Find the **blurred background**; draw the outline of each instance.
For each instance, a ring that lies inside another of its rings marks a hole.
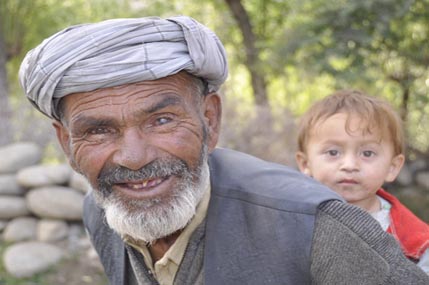
[[[385,187],[397,196],[423,220],[429,221],[429,87],[429,0],[172,0],[0,0],[0,149],[21,142],[32,142],[42,150],[40,165],[65,164],[65,159],[56,141],[50,120],[31,107],[19,85],[17,75],[20,63],[27,52],[53,33],[73,24],[98,21],[110,18],[127,17],[189,15],[209,27],[217,34],[227,49],[231,74],[221,90],[224,103],[223,125],[220,146],[241,150],[262,158],[295,167],[295,123],[311,103],[339,89],[350,88],[359,89],[371,95],[385,98],[393,104],[403,118],[407,139],[407,162],[397,181]],[[13,278],[0,264],[0,284],[95,284],[98,279],[89,273],[74,281],[66,278],[48,277],[50,281],[39,276],[24,280]],[[0,252],[5,251],[6,245],[1,245]]]

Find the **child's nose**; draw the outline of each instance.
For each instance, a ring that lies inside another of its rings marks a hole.
[[[347,154],[345,155],[344,155],[341,166],[341,170],[350,172],[359,170],[359,161],[355,154]]]

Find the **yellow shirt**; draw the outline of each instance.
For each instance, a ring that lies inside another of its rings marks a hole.
[[[210,196],[210,185],[209,185],[200,203],[198,204],[195,215],[190,222],[184,229],[177,239],[161,259],[157,261],[154,265],[149,251],[145,244],[138,243],[128,238],[124,239],[124,241],[144,255],[144,260],[147,267],[152,273],[160,284],[161,285],[172,285],[176,274],[183,257],[191,236],[194,231],[201,223],[205,218],[207,213]]]

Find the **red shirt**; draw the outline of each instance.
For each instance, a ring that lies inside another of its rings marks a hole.
[[[391,233],[399,242],[404,253],[407,257],[418,261],[427,248],[429,248],[429,225],[422,221],[407,208],[394,196],[382,189],[378,189],[377,195],[388,201],[391,205],[390,214],[390,224],[387,232]]]

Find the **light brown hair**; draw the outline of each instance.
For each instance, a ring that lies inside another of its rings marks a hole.
[[[404,154],[404,137],[402,121],[397,113],[389,103],[383,100],[356,90],[340,90],[326,97],[312,105],[308,111],[301,117],[298,129],[298,151],[305,152],[310,134],[316,124],[322,122],[335,114],[340,113],[348,114],[346,125],[346,132],[351,132],[349,125],[350,119],[350,115],[356,115],[361,119],[364,133],[371,133],[376,130],[381,132],[381,139],[385,139],[390,140],[394,148],[394,155]]]

